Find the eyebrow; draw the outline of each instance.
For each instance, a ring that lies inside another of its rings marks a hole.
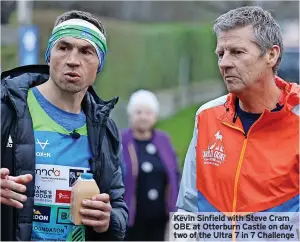
[[[64,40],[61,40],[57,42],[57,45],[61,45],[72,46],[72,44]]]
[[[234,50],[239,49],[245,51],[246,51],[248,50],[244,47],[232,46],[228,46],[230,47],[226,49]],[[219,54],[217,53],[224,51],[224,47],[223,49],[219,48],[218,47],[215,51],[215,54]]]
[[[90,44],[85,44],[87,45],[81,45],[80,44],[79,49],[87,49],[92,51],[96,53],[96,51],[94,47]],[[69,42],[65,40],[62,40],[58,42],[57,45],[67,45],[65,46],[70,47],[75,46]]]

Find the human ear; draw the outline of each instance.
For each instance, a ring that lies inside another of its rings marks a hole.
[[[267,55],[267,62],[268,66],[272,67],[275,66],[280,55],[281,51],[279,46],[277,45],[273,45],[273,47],[268,50]]]

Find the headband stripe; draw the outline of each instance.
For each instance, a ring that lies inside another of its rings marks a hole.
[[[96,32],[97,33],[101,36],[102,35],[105,40],[105,38],[103,34],[96,26],[85,20],[79,19],[70,19],[68,20],[67,20],[54,27],[52,33],[58,28],[63,27],[61,26],[71,25],[75,25],[85,27]]]
[[[53,36],[59,33],[60,34],[64,34],[64,33],[68,34],[68,31],[73,30],[77,30],[88,34],[91,35],[99,41],[104,47],[104,52],[108,51],[107,50],[106,40],[104,36],[102,35],[100,35],[96,32],[90,29],[88,29],[85,27],[80,26],[76,25],[67,25],[65,26],[64,26],[57,28],[52,32],[52,36]]]
[[[66,36],[75,37],[79,38],[80,37],[83,39],[88,39],[92,41],[105,53],[107,52],[107,48],[106,45],[94,36],[92,34],[75,29],[69,29],[67,30],[63,30],[59,32],[56,32],[49,40],[49,42],[56,41],[56,40]]]
[[[105,36],[101,32],[97,27],[87,21],[79,19],[71,19],[61,23],[54,28],[52,32],[52,36],[50,38],[48,43],[48,47],[46,51],[45,56],[46,63],[50,63],[50,54],[51,50],[58,40],[64,37],[71,37],[83,39],[87,41],[93,45],[96,50],[100,63],[97,72],[100,72],[103,66],[104,62],[105,55],[107,52],[107,45]]]

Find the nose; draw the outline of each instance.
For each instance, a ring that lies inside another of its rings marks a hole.
[[[140,117],[142,121],[147,121],[148,120],[148,116],[145,112],[143,113],[142,113]]]
[[[219,65],[220,69],[227,70],[225,69],[233,68],[234,66],[233,61],[230,56],[229,54],[225,53],[224,54],[219,60]]]
[[[71,67],[75,67],[80,65],[79,56],[79,55],[78,51],[74,48],[75,49],[72,49],[69,53],[66,64]]]

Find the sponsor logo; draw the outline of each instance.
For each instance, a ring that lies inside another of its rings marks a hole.
[[[49,177],[59,177],[60,175],[60,171],[61,170],[57,169],[51,168],[53,169],[35,169],[35,172],[37,175]]]
[[[33,221],[47,223],[51,222],[50,221],[51,207],[41,206],[34,206],[33,213]]]
[[[36,156],[40,157],[44,157],[46,158],[51,157],[51,153],[47,152],[42,152],[38,151],[37,153],[36,151]],[[46,142],[42,142],[38,139],[35,140],[37,140],[36,143],[36,144],[40,144],[38,145],[40,146],[42,150],[44,150],[48,144],[51,144],[47,142],[49,141],[47,139]]]
[[[53,181],[53,180],[66,181],[67,179],[63,177],[61,177],[61,173],[60,169],[52,168],[37,168],[39,169],[35,169],[35,174],[41,178],[42,180]]]
[[[50,157],[51,157],[51,154],[48,152],[36,152],[36,156],[41,157],[47,157],[45,158]]]
[[[69,219],[70,209],[68,208],[58,208],[57,211],[57,216],[56,223],[59,224],[72,224],[72,223]]]
[[[204,159],[204,164],[219,166],[224,163],[224,162],[226,158],[226,153],[224,147],[223,140],[223,136],[220,131],[218,131],[216,132],[215,137],[212,142],[209,143],[208,146],[207,150],[203,151],[202,155],[203,161]]]
[[[61,214],[61,218],[62,220],[66,220],[67,218],[67,213],[66,212],[62,212]]]
[[[70,203],[71,197],[71,191],[63,190],[56,190],[56,197],[55,202],[58,203]]]
[[[7,145],[6,147],[12,148],[13,144],[13,142],[11,136],[12,135],[9,135]]]
[[[84,170],[72,169],[70,169],[69,172],[69,186],[71,187],[76,181],[81,174],[82,172],[83,174]]]
[[[45,190],[40,188],[40,186],[35,186],[35,201],[42,202],[52,202],[52,196],[53,198],[52,191],[50,190]]]
[[[43,151],[45,149],[47,145],[51,143],[48,143],[48,140],[45,141],[47,142],[40,142],[38,138],[36,144],[39,144]]]
[[[59,228],[47,227],[36,225],[33,226],[33,231],[39,232],[47,234],[64,234],[66,232],[67,228],[67,226],[62,226],[65,228]]]

